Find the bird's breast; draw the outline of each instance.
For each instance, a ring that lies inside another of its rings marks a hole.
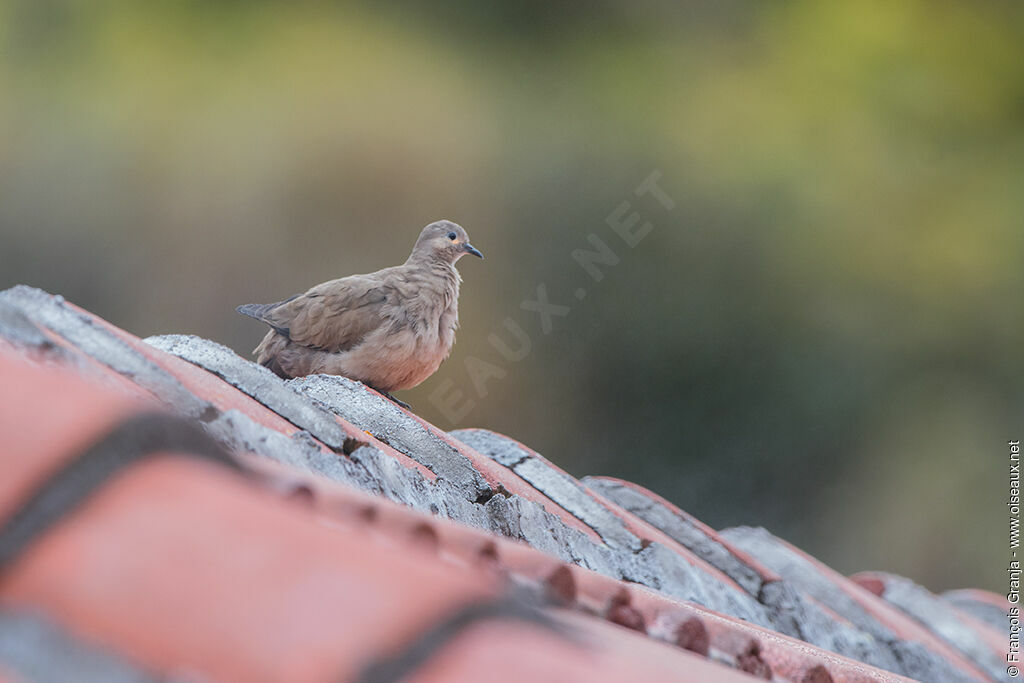
[[[421,269],[410,274],[392,310],[392,332],[403,331],[412,336],[407,349],[409,354],[428,365],[440,363],[449,353],[453,344],[458,323],[458,301],[460,280],[457,271],[447,263],[426,269]]]

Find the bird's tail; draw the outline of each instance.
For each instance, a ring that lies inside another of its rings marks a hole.
[[[236,310],[239,313],[262,321],[264,316],[269,309],[273,308],[276,304],[245,304],[237,307]]]

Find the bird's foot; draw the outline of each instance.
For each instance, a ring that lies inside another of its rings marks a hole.
[[[389,392],[377,390],[379,393],[394,403],[407,410],[411,410],[411,406],[407,403],[395,397]]]

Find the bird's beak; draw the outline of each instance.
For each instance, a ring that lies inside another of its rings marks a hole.
[[[484,257],[482,253],[468,242],[464,242],[462,246],[462,250],[467,253],[471,254],[480,258],[483,259]]]

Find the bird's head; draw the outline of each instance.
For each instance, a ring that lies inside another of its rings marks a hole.
[[[446,220],[441,220],[432,223],[423,228],[413,250],[413,257],[427,258],[431,260],[438,260],[454,264],[460,258],[466,254],[471,254],[482,259],[484,255],[472,245],[465,230],[456,223]]]

